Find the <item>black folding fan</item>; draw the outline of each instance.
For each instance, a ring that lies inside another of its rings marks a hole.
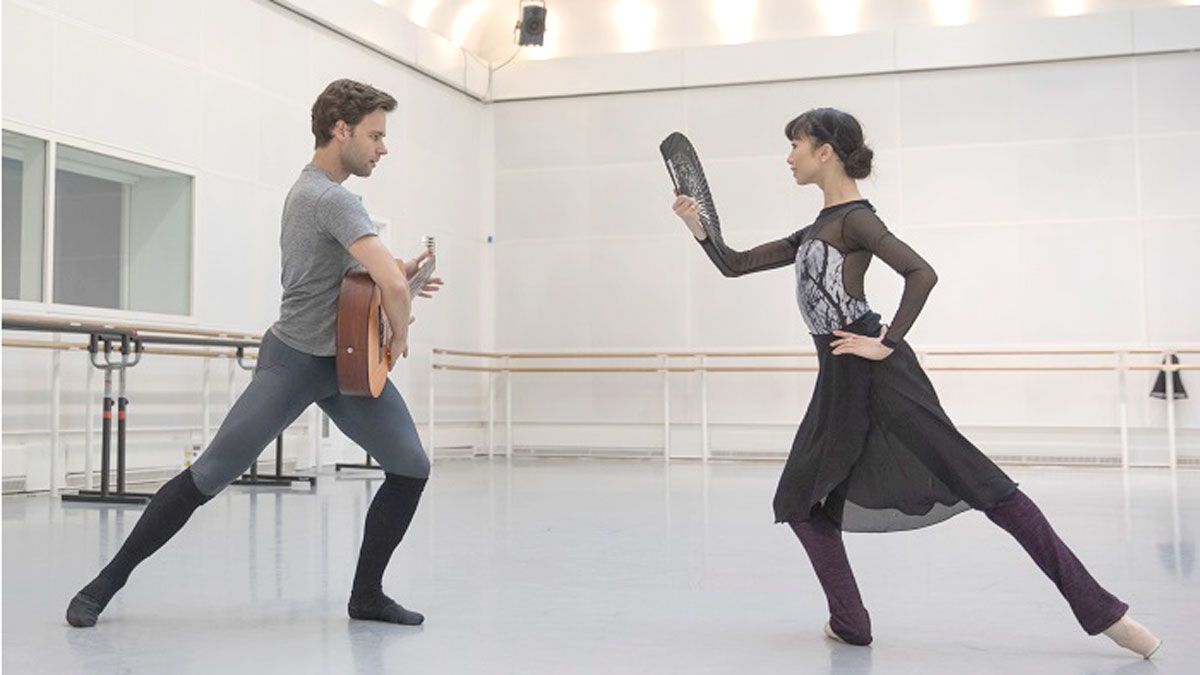
[[[710,190],[697,154],[689,139],[680,132],[672,132],[660,145],[660,150],[675,188],[677,194],[693,197],[698,203],[701,223],[708,237],[715,242],[723,243],[719,220]]]

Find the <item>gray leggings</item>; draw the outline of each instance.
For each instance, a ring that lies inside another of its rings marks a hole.
[[[409,410],[397,389],[389,380],[379,398],[345,396],[338,393],[334,357],[318,357],[293,349],[269,331],[264,336],[252,382],[229,412],[212,441],[190,470],[197,488],[207,496],[215,495],[246,471],[268,444],[313,403],[317,404],[348,437],[363,448],[386,472],[419,479],[429,478],[430,462],[422,446]]]

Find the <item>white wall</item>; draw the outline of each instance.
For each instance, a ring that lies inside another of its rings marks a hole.
[[[464,63],[450,38],[459,38],[462,48],[496,64],[510,58],[535,60],[728,44],[795,40],[835,34],[874,32],[903,28],[964,23],[968,25],[993,24],[1059,16],[1086,15],[1122,10],[1197,4],[1195,0],[1091,0],[1075,3],[1052,0],[857,0],[831,3],[818,0],[555,0],[549,2],[544,45],[516,51],[513,27],[520,18],[520,4],[512,0],[272,0],[315,16],[362,41],[378,46],[406,62],[426,68],[467,91],[477,92],[475,76],[470,56]],[[414,22],[429,29],[420,32]]]
[[[478,99],[482,98],[488,83],[488,70],[485,62],[437,32],[425,29],[410,20],[409,16],[397,12],[386,0],[272,0],[275,4],[286,7],[314,20],[328,29],[364,45],[396,62],[410,66],[451,87]]]
[[[1072,16],[1029,18],[940,26],[917,23],[885,26],[842,34],[740,44],[673,46],[646,51],[518,61],[496,71],[491,94],[495,101],[562,96],[690,88],[708,86],[854,76],[1176,52],[1200,49],[1200,6],[1152,6]]]
[[[1189,160],[1200,141],[1199,57],[1184,50],[1195,46],[1196,9],[1160,9],[1050,21],[1036,29],[1057,51],[1043,57],[991,38],[1000,55],[950,50],[954,43],[981,39],[974,26],[929,35],[920,30],[513,65],[498,83],[503,96],[563,96],[488,106],[266,0],[90,3],[82,0],[4,0],[4,122],[186,168],[197,174],[196,319],[200,324],[262,330],[275,318],[278,297],[278,216],[286,190],[311,151],[307,108],[325,82],[345,75],[380,85],[403,102],[391,119],[392,154],[369,181],[350,180],[375,215],[390,222],[391,244],[410,252],[425,233],[437,236],[447,288],[436,303],[417,303],[412,358],[394,374],[419,421],[426,419],[428,347],[527,349],[808,347],[787,271],[731,281],[718,276],[669,211],[670,191],[656,145],[671,130],[687,131],[703,156],[731,242],[745,247],[807,224],[820,205],[818,194],[793,187],[784,168],[783,123],[808,107],[831,104],[859,114],[878,153],[877,174],[863,186],[889,224],[929,258],[943,278],[911,336],[918,346],[1197,343],[1200,216],[1188,191],[1198,177]],[[933,375],[948,411],[994,454],[1114,455],[1116,397],[1111,375]],[[655,448],[660,442],[661,380],[648,376],[521,376],[516,383],[517,445]],[[811,376],[712,375],[715,450],[777,454],[786,451],[811,389]],[[198,362],[148,358],[131,376],[131,467],[176,464],[199,426],[201,366]],[[44,353],[4,350],[4,476],[45,477],[50,359]],[[478,444],[485,408],[477,375],[439,376],[439,447]],[[1163,460],[1162,402],[1147,399],[1151,374],[1132,378],[1129,394],[1137,460]],[[677,453],[696,454],[698,406],[694,376],[671,377]],[[65,355],[64,425],[67,431],[83,427],[83,358]],[[867,280],[872,304],[889,316],[900,293],[899,281],[878,264]],[[1195,398],[1179,406],[1185,454],[1198,455]],[[225,406],[225,363],[216,363],[211,398],[215,426]],[[975,68],[971,64],[1068,57],[1078,60]],[[79,435],[67,434],[72,471],[82,467]],[[573,94],[660,87],[667,91],[591,96]],[[289,455],[307,459],[298,432],[289,443]],[[421,33],[397,46],[421,51]],[[800,58],[831,49],[838,58]],[[734,85],[766,78],[792,81]]]
[[[519,58],[555,58],[617,53],[635,48],[656,50],[747,42],[790,41],[841,33],[864,33],[958,21],[973,25],[991,24],[1057,16],[1075,11],[1085,15],[1120,10],[1184,5],[1192,0],[1090,0],[1075,5],[1076,9],[1061,9],[1055,0],[969,0],[941,4],[966,5],[966,14],[960,17],[951,12],[941,18],[930,0],[859,0],[831,3],[814,0],[636,0],[556,0],[549,2],[544,47],[527,49]],[[489,10],[477,23],[464,44],[491,61],[502,61],[514,52],[511,29],[518,15],[516,3],[505,0],[489,0]],[[430,18],[430,26],[447,35],[461,8],[478,0],[439,0]],[[653,8],[651,13],[634,13],[635,19],[617,11],[620,6]],[[403,0],[385,0],[395,7],[408,9],[414,3]],[[628,39],[629,35],[645,33],[645,41]],[[836,7],[838,11],[827,13],[826,6]]]
[[[471,98],[265,0],[119,2],[5,0],[3,4],[3,117],[6,122],[196,171],[195,320],[201,325],[263,331],[277,318],[279,295],[279,216],[286,192],[313,152],[308,108],[327,82],[343,76],[369,82],[393,94],[402,104],[389,118],[390,153],[369,181],[351,178],[346,187],[362,195],[372,215],[391,221],[391,245],[400,254],[415,255],[422,235],[436,235],[447,288],[435,304],[418,300],[409,361],[392,374],[420,423],[426,415],[428,350],[433,344],[479,347],[485,331],[479,317],[481,223],[492,208],[479,197],[493,182],[490,165],[479,162],[479,148],[491,144],[487,110]],[[149,356],[130,376],[131,467],[163,466],[180,461],[189,435],[145,433],[147,429],[199,426],[201,366],[198,362]],[[20,433],[48,429],[49,357],[41,352],[4,350],[4,476],[24,475],[27,463],[45,463],[46,436]],[[64,356],[64,429],[82,429],[85,371],[83,355]],[[447,392],[445,417],[478,420],[481,415],[477,384],[465,381]],[[225,406],[225,363],[214,368],[214,429]],[[82,436],[67,436],[73,471],[82,468]],[[303,454],[299,440],[289,443],[289,455]],[[238,372],[239,389],[249,376]]]
[[[793,299],[793,276],[788,269],[731,281],[720,276],[670,212],[671,193],[656,144],[671,131],[684,130],[699,148],[730,244],[745,247],[790,233],[809,222],[821,206],[819,190],[794,186],[785,167],[784,123],[807,108],[828,104],[858,115],[877,154],[876,173],[861,186],[894,231],[929,259],[942,278],[909,338],[917,346],[1143,345],[1200,342],[1200,267],[1200,210],[1191,194],[1200,177],[1192,158],[1200,146],[1200,58],[1195,52],[515,102],[496,104],[497,182],[497,346],[502,349],[811,347]],[[641,422],[624,435],[599,427],[591,435],[553,424],[518,424],[517,445],[605,444],[652,448],[660,443],[661,389],[658,376],[524,376],[517,377],[514,418],[519,422]],[[990,427],[1112,428],[1118,421],[1115,375],[974,374],[934,374],[944,404],[957,423],[981,432]],[[714,449],[786,452],[811,390],[811,376],[713,375],[710,404],[714,421],[765,424],[717,428]],[[1116,432],[1100,448],[1068,440],[1032,447],[1027,433],[1007,445],[1002,434],[987,433],[989,453],[1116,456]],[[672,378],[680,455],[697,452],[693,426],[699,415],[694,377]],[[1133,425],[1162,427],[1164,403],[1147,398],[1151,374],[1132,377],[1129,398]],[[880,263],[868,275],[868,295],[876,309],[890,318],[901,290],[899,278]],[[1159,432],[1136,435],[1135,460],[1162,461],[1166,446]],[[1193,455],[1200,410],[1195,398],[1179,405],[1179,423],[1194,430],[1182,440]]]

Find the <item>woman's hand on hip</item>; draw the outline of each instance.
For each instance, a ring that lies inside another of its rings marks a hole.
[[[833,349],[832,354],[839,355],[852,354],[870,360],[879,361],[887,358],[895,351],[883,344],[882,340],[888,328],[884,326],[878,337],[866,336],[835,329],[834,334],[837,338],[829,344]]]

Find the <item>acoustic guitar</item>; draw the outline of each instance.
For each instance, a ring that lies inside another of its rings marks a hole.
[[[337,308],[336,367],[339,392],[346,395],[378,397],[386,384],[393,356],[390,350],[392,330],[382,305],[382,293],[366,270],[355,269],[346,273],[341,284]],[[435,265],[435,258],[427,258],[408,282],[414,298],[432,276]],[[434,241],[432,237],[423,237],[423,243],[430,253],[434,253]]]

